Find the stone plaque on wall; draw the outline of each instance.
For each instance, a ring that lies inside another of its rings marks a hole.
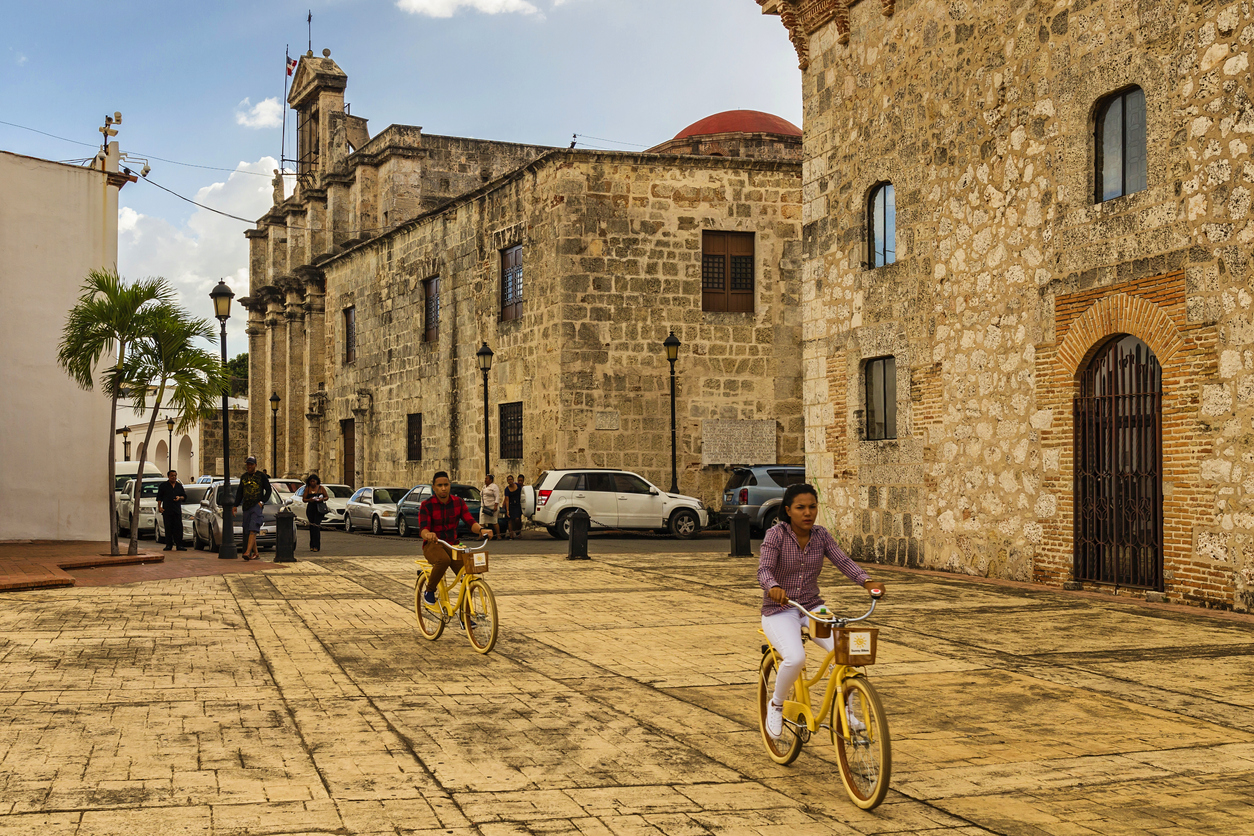
[[[702,421],[702,465],[750,464],[767,464],[775,462],[777,424],[776,420],[729,420],[711,419]]]
[[[595,415],[595,430],[610,430],[615,431],[620,429],[620,412],[616,411],[611,411],[597,412]]]

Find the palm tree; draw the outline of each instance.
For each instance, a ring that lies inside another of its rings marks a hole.
[[[137,519],[145,459],[159,410],[165,408],[178,414],[177,431],[184,432],[213,409],[215,399],[219,398],[230,384],[230,376],[218,357],[196,345],[197,341],[214,342],[217,334],[207,320],[195,318],[180,308],[172,305],[154,309],[149,329],[135,344],[123,373],[134,388],[133,401],[138,412],[145,412],[150,394],[153,399],[147,430],[140,451],[137,477],[135,481],[128,554],[138,554],[138,532]]]
[[[173,289],[162,278],[149,278],[128,284],[115,270],[95,269],[89,273],[80,291],[79,300],[69,312],[58,351],[58,363],[81,388],[90,391],[94,388],[97,368],[102,360],[112,355],[113,365],[101,373],[100,387],[111,400],[108,446],[108,499],[111,555],[119,555],[117,522],[114,495],[116,481],[115,458],[116,403],[127,386],[124,370],[130,348],[148,329],[148,323],[154,309],[172,305],[175,297]]]

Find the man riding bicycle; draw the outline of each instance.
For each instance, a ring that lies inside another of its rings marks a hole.
[[[435,591],[450,566],[462,567],[462,557],[454,558],[452,550],[439,540],[455,545],[459,544],[458,533],[458,521],[463,520],[469,524],[472,534],[492,539],[492,531],[482,528],[474,518],[463,499],[451,494],[451,481],[446,471],[435,472],[432,484],[433,496],[421,503],[419,511],[420,535],[423,541],[423,556],[432,567],[428,588],[422,593],[425,604],[432,606],[436,605]]]

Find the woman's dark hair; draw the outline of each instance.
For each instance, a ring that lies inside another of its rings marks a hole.
[[[316,480],[320,486],[321,482],[319,475],[315,473],[312,473],[306,478],[305,483],[307,487],[310,483]]]
[[[797,497],[808,494],[814,496],[817,503],[818,495],[817,490],[811,485],[807,483],[800,483],[789,486],[786,490],[780,508],[780,516],[783,521],[791,523],[787,508],[794,502]]]

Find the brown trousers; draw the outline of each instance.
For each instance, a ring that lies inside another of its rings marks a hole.
[[[432,567],[429,589],[434,592],[450,566],[455,566],[459,571],[463,565],[461,557],[454,558],[452,552],[448,547],[437,541],[423,542],[423,556]]]

